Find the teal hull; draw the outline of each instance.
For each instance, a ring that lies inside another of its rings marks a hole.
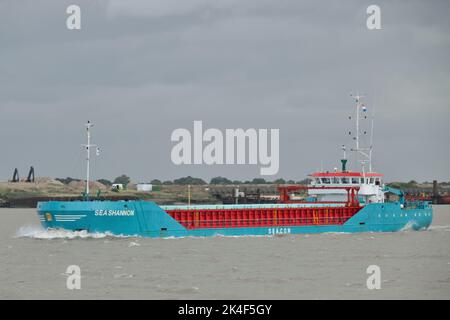
[[[393,232],[408,229],[418,230],[429,228],[433,217],[432,208],[425,202],[418,203],[413,206],[404,206],[398,203],[373,203],[365,206],[343,224],[329,225],[314,225],[300,226],[284,225],[257,227],[207,228],[187,229],[163,210],[169,207],[161,207],[152,202],[142,201],[75,201],[71,202],[52,201],[39,203],[37,209],[39,218],[44,228],[51,229],[63,229],[73,231],[85,230],[91,233],[109,233],[114,235],[152,237],[176,237],[199,236],[203,237],[214,236],[259,236],[279,234],[296,234],[329,232],[344,233],[367,232]],[[243,206],[228,206],[235,209]]]

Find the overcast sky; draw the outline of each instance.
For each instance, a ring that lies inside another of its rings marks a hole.
[[[169,138],[175,128],[193,129],[193,120],[202,120],[204,128],[280,128],[280,171],[274,178],[301,179],[321,167],[332,169],[339,165],[342,144],[352,144],[348,132],[352,125],[347,118],[354,111],[350,92],[360,91],[367,94],[366,102],[370,113],[375,107],[374,168],[386,175],[385,180],[450,180],[450,34],[450,1],[377,1],[219,0],[160,0],[42,1],[0,0],[0,180],[11,179],[15,166],[24,177],[32,164],[38,176],[67,177],[82,177],[84,173],[84,153],[80,146],[85,140],[84,123],[88,119],[95,123],[92,140],[102,147],[102,154],[93,161],[93,178],[113,178],[123,173],[130,175],[134,181],[148,181],[154,178],[169,179],[190,175],[207,179],[220,175],[235,179],[247,179],[259,176],[259,166],[240,165],[222,166],[188,165],[176,166],[171,162],[170,152],[174,144]],[[81,30],[67,30],[66,25],[66,7],[74,3],[81,7]],[[372,4],[380,5],[382,30],[368,30],[366,8]]]

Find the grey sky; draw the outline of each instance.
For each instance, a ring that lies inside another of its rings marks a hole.
[[[10,179],[15,166],[24,176],[30,165],[34,165],[38,176],[83,176],[84,123],[88,118],[96,124],[93,130],[94,142],[102,147],[102,155],[93,162],[94,178],[112,178],[125,172],[135,180],[168,179],[189,175],[205,178],[221,175],[234,179],[246,179],[258,176],[259,166],[174,166],[170,159],[170,133],[177,128],[192,128],[194,120],[203,120],[204,128],[280,128],[280,170],[277,177],[301,179],[321,166],[331,169],[338,165],[341,144],[350,145],[348,116],[352,111],[353,103],[349,96],[351,91],[366,92],[369,111],[376,105],[374,168],[385,174],[387,180],[450,180],[449,122],[450,116],[450,1],[339,1],[249,0],[67,1],[24,1],[0,0],[0,180]],[[82,9],[82,31],[66,30],[66,7],[77,3]],[[382,30],[369,31],[366,27],[366,7],[377,3],[381,8]]]

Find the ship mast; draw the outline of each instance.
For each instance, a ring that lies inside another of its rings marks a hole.
[[[87,134],[87,144],[83,145],[86,149],[87,155],[86,162],[87,160],[86,173],[86,195],[85,193],[86,200],[89,200],[89,193],[90,169],[90,151],[91,147],[96,147],[96,145],[90,143],[91,138],[90,133],[90,128],[94,126],[89,120],[85,125]]]
[[[361,99],[365,97],[365,95],[361,95],[357,93],[357,94],[351,96],[355,99],[356,117],[356,122],[355,127],[356,131],[355,136],[355,148],[350,150],[356,153],[356,162],[361,164],[361,169],[365,178],[365,164],[368,163],[369,165],[369,172],[372,172],[371,156],[372,152],[372,145],[370,145],[368,149],[360,146],[360,113],[362,108],[364,108],[364,112],[366,110],[364,104]]]
[[[369,155],[369,168],[370,172],[374,172],[372,170],[372,160],[373,142],[374,127],[375,109],[375,101],[374,101],[372,106],[371,125],[370,139],[370,143],[369,150],[370,148]],[[376,93],[375,96],[376,98]]]

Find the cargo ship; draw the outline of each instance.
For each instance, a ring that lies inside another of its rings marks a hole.
[[[356,145],[349,150],[355,155],[355,161],[361,169],[352,171],[347,169],[346,147],[342,146],[343,152],[339,171],[336,167],[330,171],[320,170],[310,175],[311,183],[305,186],[297,185],[278,185],[279,199],[276,203],[266,204],[200,205],[172,205],[162,206],[150,201],[100,201],[89,198],[89,172],[90,151],[95,145],[90,143],[90,130],[93,123],[86,123],[87,139],[86,150],[87,154],[86,195],[85,201],[54,201],[38,202],[37,212],[42,225],[47,229],[61,229],[73,231],[86,231],[90,233],[108,233],[113,235],[150,237],[225,236],[254,236],[332,232],[341,233],[370,232],[392,232],[407,229],[417,230],[429,228],[433,215],[431,205],[426,201],[407,202],[402,191],[386,186],[383,182],[383,175],[372,170],[372,142],[365,148],[360,145],[360,135],[367,133],[360,130],[360,121],[367,118],[366,114],[367,110],[360,95],[354,95],[355,107],[352,118],[357,121],[353,137]],[[304,195],[301,199],[295,199],[293,193],[301,191]],[[395,195],[395,201],[387,201],[387,193]]]

